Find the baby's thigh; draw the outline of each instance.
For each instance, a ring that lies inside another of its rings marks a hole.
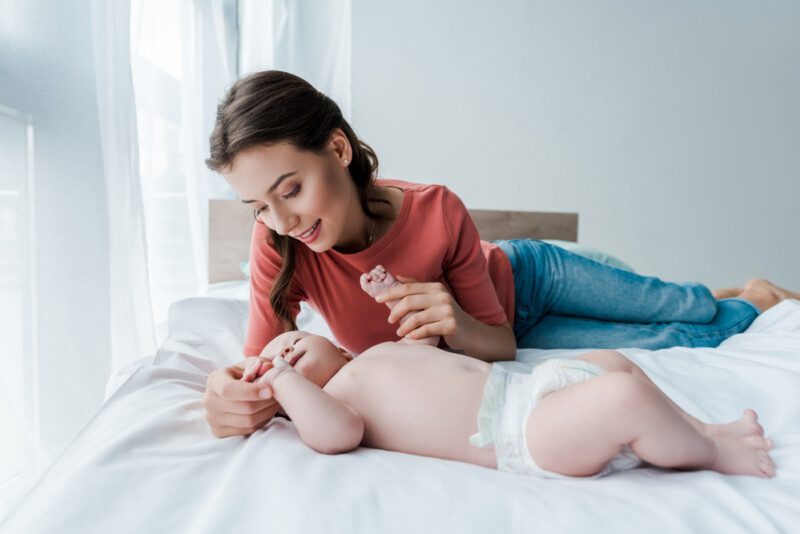
[[[608,393],[613,389],[620,373],[608,373],[552,393],[540,400],[529,415],[525,430],[528,449],[534,461],[542,469],[570,476],[590,476],[599,472],[622,448],[621,443],[607,434],[612,416],[618,411],[616,396]]]
[[[577,357],[576,359],[587,361],[599,366],[607,371],[612,371],[631,372],[634,364],[622,354],[613,350],[604,349],[590,352]]]

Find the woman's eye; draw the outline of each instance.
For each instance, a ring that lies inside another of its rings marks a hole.
[[[300,186],[298,185],[289,193],[281,197],[285,200],[287,200],[296,196],[299,194],[300,190]]]
[[[258,218],[264,211],[266,208],[267,207],[263,206],[262,207],[255,209],[253,213],[254,217],[254,218]]]

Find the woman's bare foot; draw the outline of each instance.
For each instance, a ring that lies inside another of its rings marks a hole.
[[[390,288],[400,284],[383,266],[377,265],[368,273],[363,273],[359,279],[361,287],[367,294],[374,298]],[[433,336],[417,340],[404,338],[399,341],[409,344],[422,344],[434,346],[438,346],[439,340],[439,336]],[[385,304],[391,309],[396,305],[397,301],[389,301]],[[401,325],[408,317],[407,314],[398,321]]]
[[[751,279],[746,284],[744,289],[737,297],[748,301],[755,305],[761,312],[764,312],[782,301],[788,299],[800,299],[800,294],[781,288],[766,280],[762,279]]]
[[[743,290],[742,288],[723,288],[719,289],[710,290],[715,299],[718,300],[729,298],[734,298],[738,296]]]
[[[770,478],[775,475],[775,465],[767,451],[771,447],[771,443],[761,436],[747,436],[743,437],[724,437],[712,438],[716,448],[716,457],[709,469],[725,474],[734,475],[749,475]]]
[[[764,431],[758,420],[756,412],[751,409],[746,409],[743,414],[741,419],[727,424],[705,424],[704,433],[708,438],[737,437],[735,438],[750,436],[764,436]]]

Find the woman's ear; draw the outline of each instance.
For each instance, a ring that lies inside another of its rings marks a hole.
[[[348,139],[344,132],[339,128],[335,128],[331,134],[330,141],[331,146],[338,160],[350,162],[352,159],[352,150]]]

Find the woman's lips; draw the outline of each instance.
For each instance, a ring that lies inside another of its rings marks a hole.
[[[302,237],[306,234],[300,234],[297,238],[307,244],[314,242],[320,234],[321,224],[321,219],[318,219],[314,226],[312,225],[313,230],[311,234],[306,237]],[[316,226],[316,228],[313,227]]]

